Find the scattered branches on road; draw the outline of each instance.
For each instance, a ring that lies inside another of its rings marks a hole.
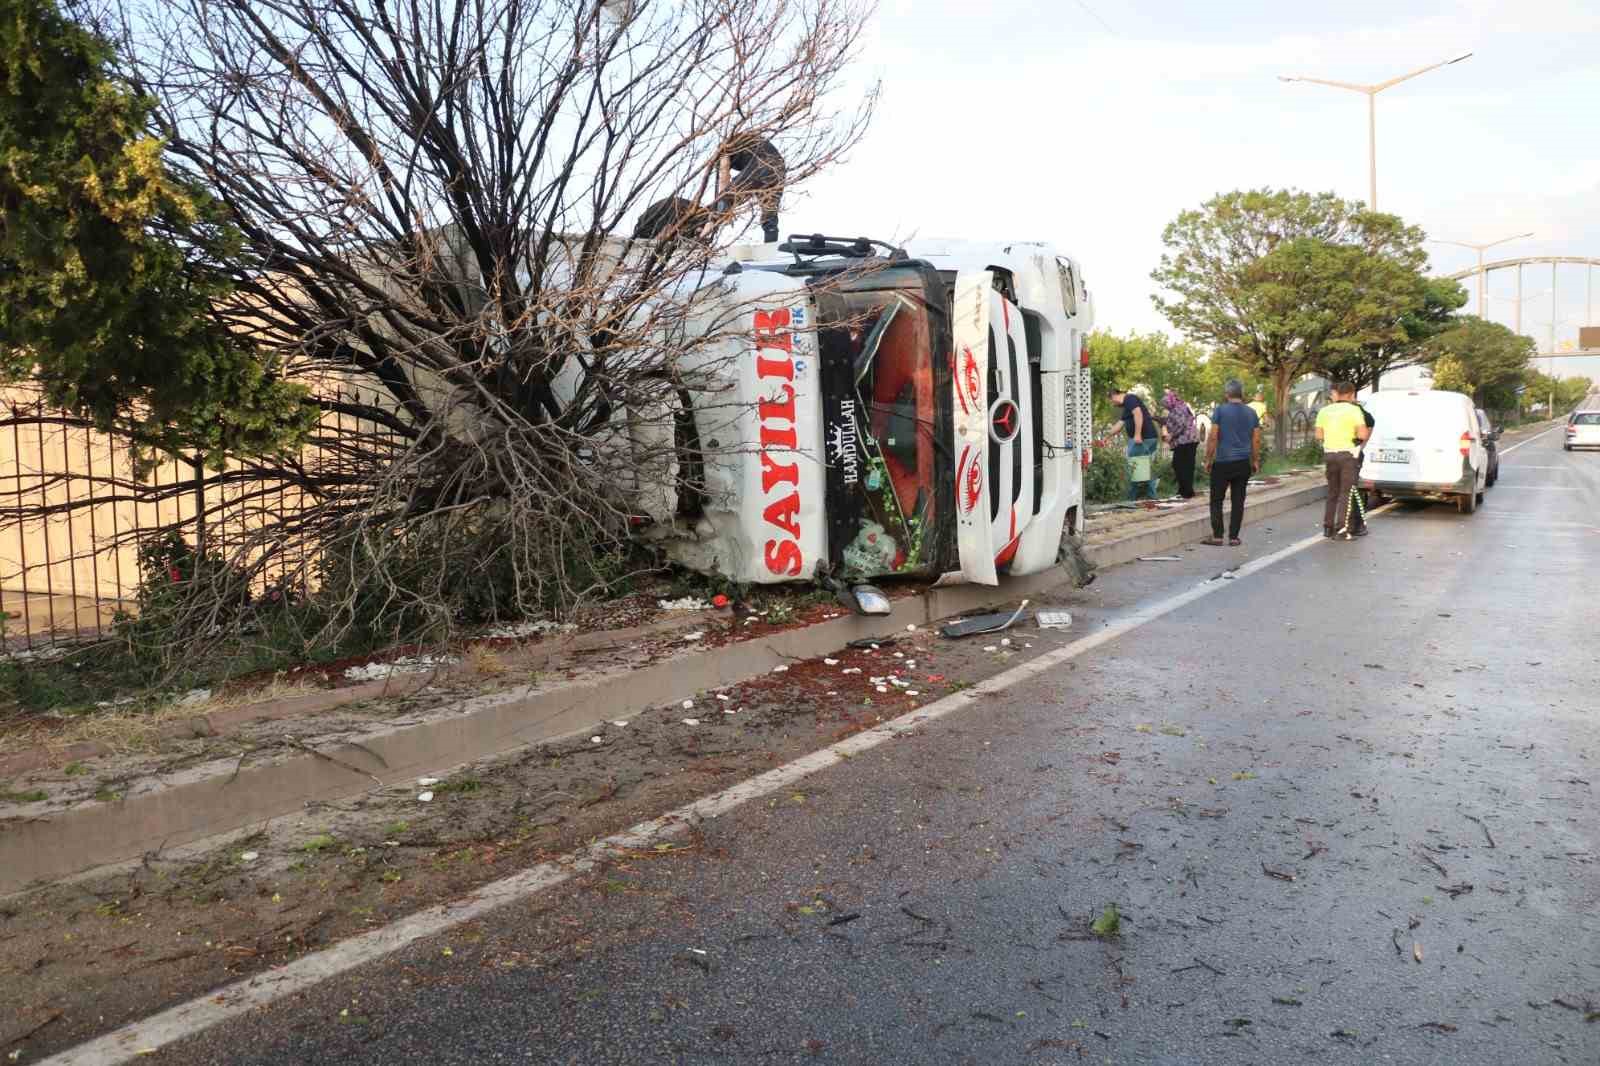
[[[1497,847],[1496,843],[1484,821],[1477,817],[1463,812],[1463,816],[1477,824],[1478,824],[1484,835],[1488,846],[1492,849]]]

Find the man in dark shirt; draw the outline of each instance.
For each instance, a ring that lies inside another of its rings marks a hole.
[[[1157,478],[1154,473],[1154,457],[1158,444],[1158,432],[1155,421],[1139,396],[1113,385],[1108,393],[1112,405],[1119,410],[1121,424],[1128,436],[1127,455],[1130,483],[1129,500],[1138,500],[1141,485],[1146,486],[1149,500],[1158,499]]]
[[[1248,479],[1260,467],[1261,425],[1258,416],[1243,400],[1243,385],[1238,379],[1230,379],[1225,386],[1226,402],[1216,408],[1212,414],[1213,428],[1207,439],[1205,464],[1210,478],[1210,507],[1212,535],[1201,543],[1216,546],[1223,545],[1222,501],[1225,493],[1229,494],[1231,507],[1228,544],[1239,547]]]

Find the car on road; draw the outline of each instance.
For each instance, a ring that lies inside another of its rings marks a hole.
[[[1569,451],[1582,447],[1600,447],[1600,410],[1579,410],[1572,413],[1565,428],[1564,450]]]
[[[1472,514],[1488,486],[1490,467],[1487,434],[1482,427],[1471,399],[1458,392],[1428,389],[1379,391],[1365,402],[1375,422],[1364,452],[1359,484],[1376,503],[1386,498],[1454,501],[1461,514]]]
[[[1499,470],[1498,447],[1499,430],[1495,429],[1485,409],[1477,408],[1476,415],[1488,457],[1488,467],[1485,487],[1491,487],[1497,482]]]

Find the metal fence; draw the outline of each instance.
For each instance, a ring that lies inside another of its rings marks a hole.
[[[1316,415],[1316,411],[1294,410],[1288,414],[1289,424],[1287,447],[1291,452],[1313,441]]]
[[[372,484],[371,455],[405,448],[407,441],[382,424],[348,413],[370,403],[370,398],[335,390],[327,411],[302,452],[280,464],[232,463],[216,472],[185,456],[168,456],[148,470],[136,470],[126,443],[49,407],[39,396],[14,388],[0,395],[0,654],[28,655],[59,644],[93,638],[107,631],[119,614],[134,612],[140,578],[139,547],[155,538],[179,536],[191,549],[245,568],[254,592],[283,582],[308,583],[315,561],[314,539],[288,531],[295,517],[328,500],[330,493]],[[346,445],[355,438],[365,442],[358,454]]]

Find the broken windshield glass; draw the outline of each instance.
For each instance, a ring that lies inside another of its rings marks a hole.
[[[849,579],[916,573],[937,573],[948,505],[939,484],[950,481],[949,460],[938,429],[941,405],[950,402],[934,357],[934,325],[926,303],[920,271],[902,270],[873,280],[880,288],[818,295],[823,317],[820,339],[826,444],[830,560],[836,572]]]

